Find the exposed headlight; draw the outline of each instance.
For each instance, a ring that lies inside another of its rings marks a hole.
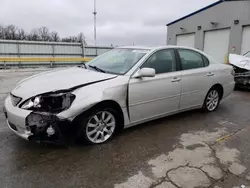
[[[47,112],[58,113],[63,111],[69,108],[74,100],[76,96],[71,93],[47,93],[49,94],[45,94],[33,97],[23,103],[21,106],[22,109],[30,110]]]

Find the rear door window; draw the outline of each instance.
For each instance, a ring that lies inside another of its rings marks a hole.
[[[191,50],[185,49],[178,49],[179,54],[181,62],[182,70],[186,70],[200,68],[201,68],[209,65],[208,59],[205,63],[204,60],[205,57],[199,53]]]

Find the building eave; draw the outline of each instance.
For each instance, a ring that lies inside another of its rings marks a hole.
[[[216,2],[200,9],[185,16],[178,19],[167,24],[165,25],[168,26],[169,26],[180,21],[192,16],[198,13],[210,8],[215,6],[225,1],[226,0],[220,0]]]

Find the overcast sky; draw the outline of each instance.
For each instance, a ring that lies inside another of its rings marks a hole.
[[[137,45],[161,45],[165,44],[166,38],[166,24],[178,18],[197,10],[218,0],[97,0],[97,45],[108,45],[112,44],[117,45],[132,45],[133,43]],[[85,34],[88,44],[93,44],[93,0],[0,0],[0,24],[4,25],[13,24],[23,28],[27,31],[40,26],[47,26],[52,31],[57,31],[60,35],[62,37],[73,35],[77,35],[77,33],[82,32]]]

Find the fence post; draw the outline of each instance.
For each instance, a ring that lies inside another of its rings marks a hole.
[[[55,58],[55,44],[52,44],[52,57]],[[50,63],[50,67],[53,68],[55,63],[54,61],[54,64],[52,60]]]
[[[4,69],[6,69],[6,62],[4,60]]]
[[[17,41],[16,45],[17,43],[17,55],[19,59],[21,57],[20,52],[20,43]],[[17,67],[21,68],[21,61],[18,62],[19,66]]]
[[[82,52],[82,57],[86,56],[85,55],[85,46],[83,42],[81,42]]]
[[[82,52],[82,56],[84,59],[85,55],[85,46],[82,40],[81,44]],[[85,63],[83,60],[82,63]]]
[[[95,46],[96,56],[97,58],[98,55],[97,46]]]

